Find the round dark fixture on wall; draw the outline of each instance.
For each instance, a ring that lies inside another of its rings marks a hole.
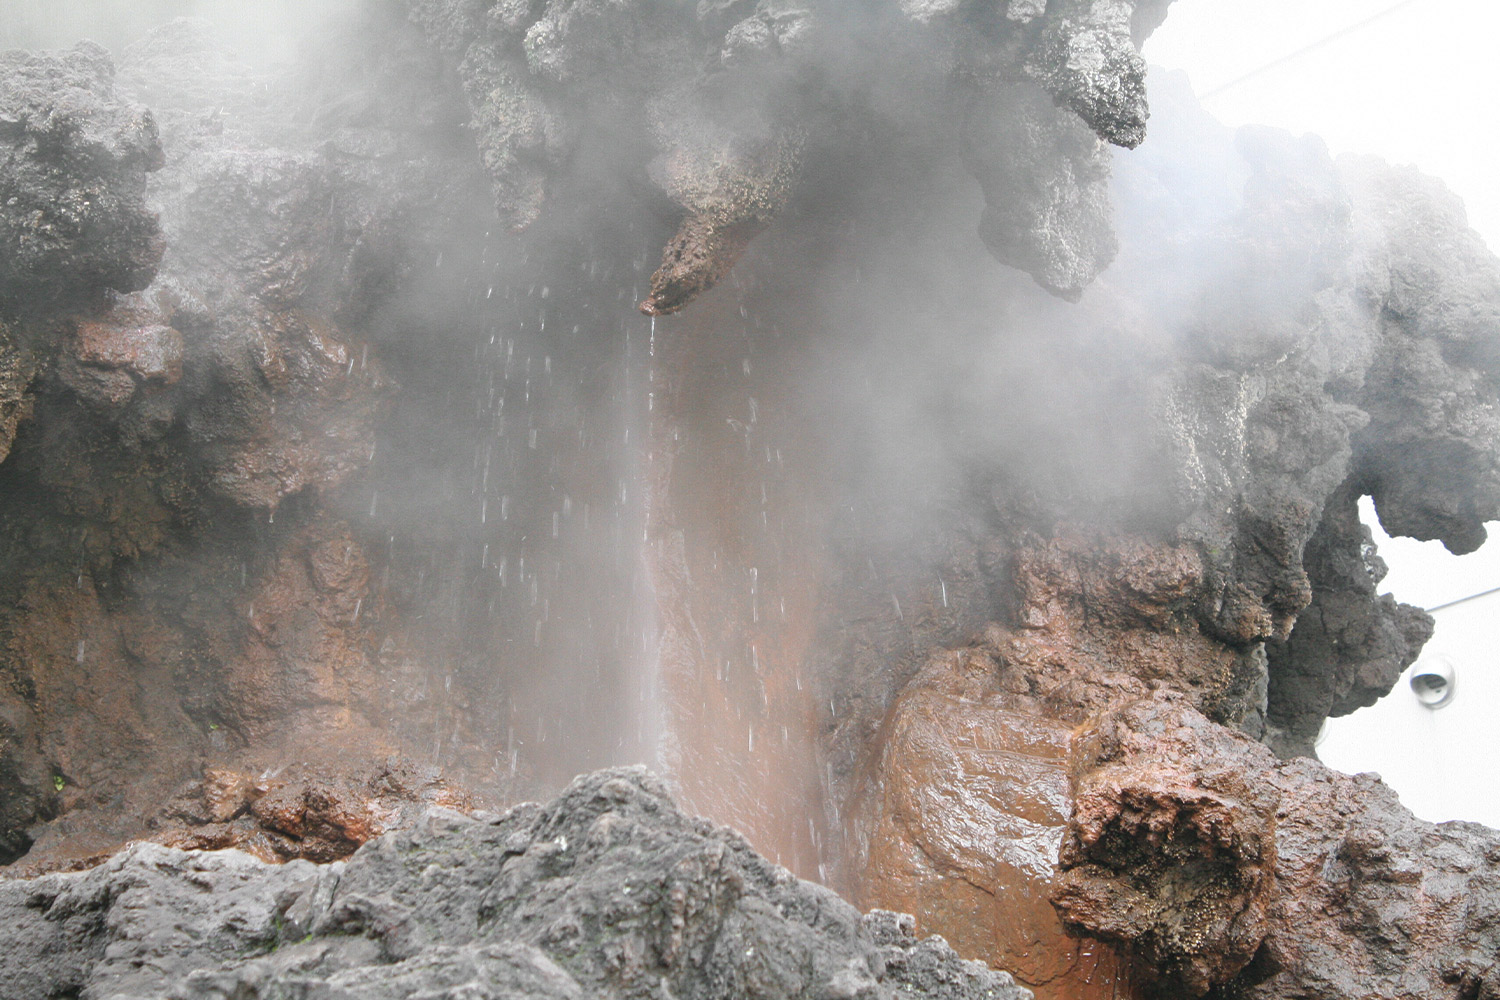
[[[1451,702],[1455,688],[1455,672],[1452,662],[1445,656],[1435,656],[1422,659],[1412,671],[1409,683],[1418,700],[1425,706],[1431,709],[1441,708]]]

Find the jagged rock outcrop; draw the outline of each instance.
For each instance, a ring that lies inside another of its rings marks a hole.
[[[108,54],[97,45],[84,44],[56,55],[10,52],[0,58],[0,279],[0,462],[10,453],[19,423],[32,413],[31,383],[52,354],[50,318],[58,314],[96,312],[109,291],[127,292],[141,288],[153,278],[164,248],[156,218],[145,204],[146,175],[164,165],[157,125],[150,112],[120,96]]]
[[[1053,900],[1068,923],[1126,947],[1142,980],[1163,996],[1310,997],[1488,997],[1500,990],[1500,870],[1500,835],[1475,823],[1431,824],[1415,819],[1373,775],[1341,775],[1306,757],[1281,762],[1254,741],[1211,723],[1176,697],[1132,701],[1099,721],[1075,742],[1077,787]]]
[[[637,175],[682,220],[666,247],[641,310],[656,315],[675,312],[725,276],[755,238],[789,205],[808,160],[847,142],[849,129],[926,127],[936,142],[958,150],[981,183],[988,206],[979,228],[996,259],[1031,273],[1049,291],[1076,298],[1114,255],[1107,190],[1108,155],[1099,140],[1131,148],[1143,141],[1148,113],[1140,45],[1162,17],[1167,4],[1103,0],[1032,3],[901,2],[893,7],[825,1],[801,4],[773,0],[659,4],[559,0],[535,4],[415,0],[412,16],[458,63],[502,219],[521,230],[550,214],[598,210],[597,197],[581,179],[598,177],[600,159],[617,175]],[[961,102],[957,121],[946,106],[952,86],[976,91]]]
[[[276,72],[241,64],[199,24],[177,21],[122,54],[113,93],[99,51],[3,63],[33,106],[81,100],[116,139],[58,187],[117,184],[115,228],[59,251],[84,277],[58,272],[0,315],[0,848],[33,869],[92,863],[129,838],[327,861],[388,830],[410,802],[510,800],[600,764],[660,753],[690,806],[733,824],[787,867],[900,909],[1056,998],[1140,992],[1350,996],[1405,948],[1386,918],[1410,904],[1435,942],[1411,975],[1483,995],[1489,917],[1446,910],[1457,877],[1488,885],[1488,835],[1405,827],[1376,784],[1273,759],[1307,753],[1322,720],[1377,698],[1417,653],[1431,623],[1378,591],[1380,569],[1353,506],[1371,494],[1387,528],[1471,550],[1500,509],[1496,331],[1500,268],[1438,184],[1268,129],[1229,135],[1160,85],[1151,141],[1127,154],[1145,124],[1138,45],[1166,2],[645,3],[424,1],[362,7],[326,46]],[[317,926],[314,942],[249,934],[268,955],[212,956],[182,991],[289,990],[305,959],[349,992],[462,986],[471,970],[567,996],[630,975],[694,977],[705,962],[622,944],[613,963],[573,965],[556,950],[588,930],[537,896],[494,898],[557,939],[434,941],[397,933],[406,914],[371,889]],[[835,922],[865,973],[778,923],[766,965],[724,965],[725,988],[881,995],[869,948],[906,940],[888,920],[860,931],[843,910]],[[83,928],[147,860],[276,879],[255,865],[143,849],[56,897]],[[1353,815],[1434,847],[1423,873],[1356,830],[1336,871],[1303,864]],[[497,826],[454,820],[459,832],[527,828],[516,866],[570,864],[526,811]],[[1146,706],[1194,736],[1098,755]],[[390,855],[433,831],[379,840],[346,869],[407,886]],[[151,106],[165,163],[128,144],[134,101]],[[76,989],[102,939],[86,937],[56,989]],[[22,138],[6,167],[32,177],[35,148]],[[160,264],[145,233],[147,206],[160,213]],[[278,911],[250,888],[256,928]]]
[[[1070,922],[1105,940],[1089,946],[1046,928],[1045,910],[1026,921],[996,917],[987,933],[971,917],[1051,885],[1049,846],[1060,841],[1070,793],[1077,825],[1088,799],[1062,776],[1073,725],[1151,691],[1175,693],[1216,724],[1265,741],[1287,757],[1310,753],[1322,723],[1384,695],[1432,632],[1428,616],[1376,591],[1383,572],[1354,504],[1387,476],[1411,485],[1385,441],[1420,437],[1433,452],[1460,456],[1433,481],[1427,524],[1445,524],[1441,511],[1475,510],[1469,531],[1496,515],[1490,478],[1500,463],[1484,414],[1467,401],[1497,397],[1481,348],[1442,349],[1443,342],[1492,343],[1495,332],[1478,333],[1497,262],[1477,267],[1478,238],[1445,210],[1440,191],[1419,197],[1400,172],[1357,161],[1333,164],[1315,141],[1250,129],[1237,137],[1245,199],[1210,205],[1205,192],[1150,188],[1139,222],[1126,219],[1120,260],[1103,280],[1109,299],[1084,298],[1081,316],[1053,336],[1078,337],[1096,356],[1055,349],[1067,367],[1041,369],[1051,391],[1072,390],[1062,405],[1039,394],[985,396],[989,409],[1041,443],[1014,445],[988,479],[979,454],[965,460],[979,488],[939,509],[948,523],[985,523],[979,593],[933,583],[963,579],[952,548],[864,584],[889,592],[895,604],[858,623],[863,640],[847,644],[826,673],[890,695],[852,699],[826,735],[848,774],[846,806],[859,814],[848,876],[866,905],[898,905],[1018,974],[1046,996],[1071,996],[1092,978],[1130,980],[1129,968],[1153,969],[1191,996],[1221,984],[1249,984],[1274,897],[1268,874],[1224,889],[1251,930],[1205,932],[1187,959],[1182,942],[1212,921],[1189,900],[1160,899],[1165,925],[1117,956],[1096,953],[1121,941],[1109,924],[1146,908],[1121,893],[1093,899],[1094,917]],[[929,620],[937,592],[991,605],[994,623],[954,644],[897,622]],[[1423,321],[1417,308],[1392,306],[1395,290],[1427,285],[1426,267],[1462,276],[1449,326]],[[1182,807],[1184,831],[1218,823],[1214,795],[1253,799],[1236,764]],[[1394,417],[1411,383],[1383,358],[1427,357],[1418,380],[1455,405]],[[1136,236],[1175,215],[1180,240],[1185,212],[1211,222],[1184,256]],[[1413,218],[1449,219],[1425,265],[1393,247]],[[1187,834],[1152,864],[1162,878],[1199,880]],[[1225,828],[1225,851],[1270,839],[1265,807],[1245,830]],[[1196,291],[1154,286],[1155,275],[1201,274]],[[1124,184],[1154,185],[1133,166]],[[1082,445],[1066,436],[1085,427],[1096,438]],[[1401,185],[1399,208],[1384,192]]]
[[[454,93],[410,70],[424,52],[441,80],[442,66],[422,42],[382,68],[407,84],[382,90],[382,118],[364,92],[325,62],[322,81],[265,74],[235,60],[205,23],[183,20],[149,33],[115,63],[91,43],[57,56],[10,53],[0,63],[5,147],[0,214],[6,251],[0,311],[0,523],[5,533],[2,638],[8,781],[0,793],[4,855],[22,854],[40,832],[26,829],[62,811],[74,815],[68,829],[94,833],[57,857],[87,856],[133,832],[202,763],[233,763],[228,746],[294,741],[299,711],[321,732],[357,704],[388,718],[368,671],[378,657],[366,625],[391,611],[373,595],[369,554],[338,512],[298,519],[297,499],[332,494],[369,464],[396,385],[373,342],[393,334],[370,319],[423,242],[464,214],[424,211],[462,187],[463,168],[429,139],[442,120],[430,112]],[[292,505],[286,536],[277,539],[276,513]]]
[[[941,939],[917,939],[908,918],[882,911],[864,916],[828,889],[799,880],[760,857],[735,832],[680,813],[660,783],[639,769],[606,771],[579,778],[552,804],[523,804],[500,816],[431,810],[413,825],[375,839],[347,860],[320,868],[301,861],[275,867],[238,852],[190,853],[151,844],[137,844],[89,872],[0,882],[0,906],[10,930],[0,952],[0,990],[14,1000],[74,995],[252,1000],[295,995],[333,997],[659,997],[932,998],[1022,1000],[1028,995],[1005,974],[959,958]]]
[[[1433,620],[1419,609],[1398,603],[1391,594],[1377,596],[1377,587],[1387,568],[1376,553],[1368,528],[1360,523],[1354,492],[1346,485],[1327,501],[1319,528],[1304,550],[1304,561],[1313,589],[1312,599],[1289,638],[1267,645],[1276,665],[1275,684],[1267,711],[1272,747],[1283,756],[1315,756],[1314,744],[1326,720],[1370,705],[1390,690],[1433,633]]]
[[[8,52],[0,60],[0,244],[5,249],[0,269],[0,310],[35,314],[90,305],[106,290],[129,292],[143,287],[153,276],[163,248],[154,216],[145,205],[146,174],[164,165],[156,122],[148,111],[121,98],[109,56],[100,46],[85,43],[57,55]]]
[[[152,115],[119,95],[108,55],[96,45],[82,44],[66,53],[35,55],[16,52],[0,55],[0,463],[11,456],[20,426],[31,417],[37,404],[35,382],[57,354],[60,335],[80,316],[96,314],[108,293],[136,290],[151,280],[164,249],[155,215],[147,209],[144,195],[148,173],[162,166],[162,151]],[[54,774],[34,741],[38,725],[24,699],[24,680],[13,675],[0,701],[0,857],[11,860],[27,849],[26,825],[53,810]],[[134,389],[133,374],[119,372],[126,388]],[[115,358],[90,357],[111,366]]]

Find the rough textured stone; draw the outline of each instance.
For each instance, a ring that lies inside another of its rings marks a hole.
[[[380,70],[408,81],[402,90],[349,67],[362,59],[345,48],[309,82],[306,63],[279,77],[239,64],[203,22],[179,20],[150,33],[122,55],[120,71],[96,45],[57,55],[8,54],[0,62],[0,118],[10,122],[0,160],[0,230],[17,245],[0,266],[0,524],[5,535],[3,657],[14,734],[0,751],[18,776],[3,788],[6,850],[15,855],[44,833],[26,828],[59,812],[76,813],[69,829],[130,837],[184,777],[221,758],[228,741],[286,742],[289,698],[348,730],[351,700],[373,706],[369,668],[378,648],[364,645],[361,623],[378,615],[364,544],[336,521],[296,536],[283,557],[243,533],[254,520],[269,528],[288,499],[337,488],[369,465],[393,389],[370,318],[421,243],[465,213],[417,213],[417,205],[455,195],[479,171],[430,136],[442,120],[429,108],[462,103],[416,30],[396,17],[398,41]],[[97,854],[111,841],[86,835],[57,859]],[[390,39],[373,13],[343,38]],[[260,762],[271,768],[303,755],[291,750]],[[159,676],[170,698],[140,693]],[[231,579],[246,599],[221,600]],[[88,211],[54,217],[76,202]],[[376,90],[386,111],[372,117]]]
[[[870,92],[896,87],[927,108],[896,113],[941,122],[950,117],[943,91],[954,81],[977,81],[984,95],[970,102],[962,143],[939,124],[933,141],[963,150],[984,188],[989,207],[979,228],[997,259],[1031,273],[1045,288],[1075,297],[1108,262],[1113,248],[1106,193],[1107,157],[1089,133],[1130,148],[1143,141],[1147,114],[1140,44],[1159,21],[1166,4],[1078,0],[1041,7],[902,2],[894,13],[838,2],[699,3],[658,5],[578,0],[483,7],[454,0],[419,0],[411,14],[458,62],[501,217],[514,228],[531,227],[561,199],[595,196],[569,178],[591,172],[594,159],[611,159],[615,172],[644,174],[680,216],[641,310],[656,315],[674,312],[723,279],[756,236],[787,208],[807,161],[838,145],[849,128],[893,128],[885,101],[863,125],[848,119]],[[1007,82],[1024,75],[1041,89]]]
[[[15,341],[8,326],[0,322],[0,463],[8,456],[18,427],[30,414],[31,400],[27,390],[35,373],[35,367],[27,349]]]
[[[941,939],[916,939],[910,919],[883,912],[864,917],[828,889],[801,881],[756,855],[738,834],[679,812],[661,784],[637,768],[580,777],[553,803],[522,805],[497,818],[432,809],[415,825],[381,836],[344,861],[320,868],[301,861],[272,867],[239,852],[185,852],[149,844],[135,845],[88,872],[0,882],[0,907],[10,931],[0,954],[0,989],[16,1000],[79,994],[119,998],[174,997],[219,1000],[297,996],[383,998],[454,996],[493,998],[678,997],[932,998],[1022,1000],[1029,995],[1007,975],[959,958]]]
[[[88,863],[132,837],[330,859],[388,827],[404,801],[440,799],[457,784],[506,802],[607,762],[660,753],[692,805],[734,825],[788,867],[915,912],[917,926],[1004,961],[1052,998],[1163,991],[1348,996],[1416,948],[1397,939],[1403,913],[1420,912],[1432,959],[1411,958],[1418,995],[1444,974],[1483,995],[1488,916],[1453,916],[1455,873],[1487,886],[1486,838],[1433,839],[1424,871],[1356,836],[1328,867],[1326,803],[1287,776],[1322,774],[1247,743],[1303,754],[1322,719],[1378,696],[1422,642],[1421,614],[1377,596],[1378,571],[1352,504],[1372,494],[1387,527],[1470,550],[1497,509],[1496,265],[1442,188],[1408,171],[1330,158],[1319,141],[1255,128],[1232,136],[1153,82],[1153,140],[1106,163],[1103,141],[1134,142],[1145,116],[1133,53],[1165,3],[448,2],[369,6],[282,73],[241,66],[196,22],[169,24],[123,55],[118,89],[153,106],[167,163],[149,183],[167,246],[153,284],[128,296],[90,279],[32,312],[6,306],[0,353],[0,620],[0,848],[32,868]],[[400,951],[402,912],[373,889],[313,929],[320,948],[216,960],[191,990],[294,990],[309,964],[345,993],[462,988],[482,975],[523,990],[657,989],[658,953],[622,944],[611,967],[575,966],[559,950],[574,932],[536,893],[494,899],[557,937]],[[762,963],[724,966],[728,989],[870,995],[878,968],[834,962],[783,926]],[[1098,760],[1075,733],[1105,732],[1123,702],[1171,706],[1170,768]],[[1370,780],[1325,778],[1342,806],[1409,840]],[[932,946],[910,944],[906,966],[934,980],[955,970]],[[1285,832],[1306,821],[1307,862],[1288,875]],[[395,751],[425,763],[397,781],[370,767]],[[986,258],[980,237],[1069,302]],[[1070,934],[1041,902],[1054,889],[1074,924]],[[622,892],[599,912],[647,919]],[[98,941],[81,933],[71,969],[91,963]],[[1060,880],[1048,852],[1064,842],[1072,869]],[[538,847],[527,865],[566,863]]]
[[[1145,20],[1132,22],[1137,4],[1123,0],[1066,0],[1046,5],[1047,22],[1036,49],[1029,55],[1026,66],[1031,75],[1041,81],[1055,99],[1077,113],[1102,139],[1130,149],[1144,141],[1148,114],[1145,91],[1146,65],[1137,51],[1145,36],[1134,30]]]
[[[1318,531],[1309,542],[1303,558],[1313,586],[1313,597],[1288,639],[1268,644],[1268,654],[1275,666],[1267,714],[1272,746],[1284,756],[1315,756],[1314,745],[1326,719],[1366,707],[1391,690],[1404,670],[1413,663],[1434,629],[1431,617],[1413,606],[1400,604],[1389,594],[1377,596],[1376,587],[1387,571],[1376,552],[1368,529],[1359,522],[1356,499],[1346,487],[1328,501]]]
[[[996,258],[1031,274],[1042,286],[1067,299],[1076,300],[1115,256],[1116,244],[1110,216],[1112,210],[1108,192],[1109,154],[1099,139],[1073,117],[1055,107],[1048,95],[1028,83],[998,84],[971,97],[975,105],[967,116],[968,130],[964,147],[965,164],[980,182],[987,204],[979,226],[980,236]]]
[[[973,918],[1009,895],[1048,891],[1051,875],[992,863],[1024,848],[1026,837],[993,844],[985,830],[1023,828],[1036,840],[1060,836],[1067,809],[1033,802],[1045,774],[1070,741],[1058,728],[1154,691],[1172,691],[1223,728],[1210,741],[1238,747],[1233,728],[1289,756],[1308,754],[1326,717],[1354,710],[1387,692],[1431,632],[1426,615],[1377,592],[1380,570],[1354,502],[1386,479],[1411,484],[1382,440],[1415,440],[1456,460],[1440,474],[1429,465],[1431,531],[1446,523],[1438,511],[1487,510],[1496,455],[1476,401],[1491,369],[1475,352],[1439,348],[1478,313],[1496,263],[1474,265],[1467,230],[1453,216],[1435,255],[1466,276],[1450,327],[1425,326],[1388,306],[1393,288],[1422,285],[1421,266],[1391,245],[1414,217],[1443,218],[1440,190],[1394,204],[1383,194],[1403,173],[1354,160],[1335,166],[1316,141],[1247,129],[1234,142],[1244,193],[1214,205],[1203,189],[1172,189],[1146,165],[1166,150],[1144,146],[1145,159],[1116,165],[1116,185],[1134,191],[1117,262],[1078,306],[1087,315],[1048,332],[1078,347],[1026,346],[1057,361],[1030,369],[1014,350],[1001,354],[1010,382],[984,396],[984,412],[1007,429],[967,462],[969,491],[928,507],[935,552],[906,542],[906,559],[845,572],[876,600],[852,597],[831,618],[845,622],[820,669],[839,708],[822,737],[848,782],[840,805],[857,819],[844,877],[866,904],[897,898],[922,924],[1010,966],[1042,995],[1070,996],[1081,946],[1054,932],[1039,950],[1031,928],[997,917],[982,929]],[[1195,775],[1192,750],[1180,752],[1188,777],[1164,774],[1161,785],[1195,790],[1161,807],[1183,839],[1139,871],[1156,890],[1130,881],[1134,855],[1121,848],[1116,882],[1067,897],[1105,950],[1121,943],[1112,921],[1132,924],[1131,943],[1103,976],[1130,988],[1131,967],[1188,994],[1250,988],[1278,894],[1266,876],[1269,806],[1256,805],[1241,764],[1225,763],[1212,780]],[[1133,790],[1145,774],[1116,774],[1101,801],[1130,801],[1118,820],[1142,837],[1154,793]],[[1456,406],[1395,414],[1411,383],[1384,358],[1426,357],[1425,365],[1402,365]],[[937,628],[950,597],[990,612],[991,625],[945,641]],[[964,545],[979,550],[978,587],[967,582],[955,552]],[[1083,866],[1097,834],[1076,832],[1069,864]],[[1193,855],[1223,814],[1224,835],[1200,866]],[[1073,790],[1075,820],[1098,806],[1084,781]],[[903,496],[869,519],[895,516]],[[1239,873],[1227,882],[1212,873],[1227,865]],[[1184,290],[1183,275],[1199,275],[1204,284]],[[1162,218],[1177,236],[1159,242]],[[1052,962],[1023,967],[1024,953]],[[971,522],[979,539],[953,530]],[[1467,940],[1449,925],[1444,941]],[[1030,376],[1045,390],[1017,388]],[[1179,875],[1198,888],[1178,893]]]
[[[1127,947],[1139,974],[1163,996],[1233,995],[1239,997],[1492,996],[1500,985],[1497,932],[1497,833],[1471,823],[1428,824],[1413,817],[1373,775],[1342,776],[1305,757],[1280,763],[1262,746],[1210,722],[1175,698],[1160,697],[1128,704],[1095,725],[1078,743],[1076,808],[1061,855],[1062,876],[1051,898],[1069,923]]]
[[[88,300],[108,290],[132,291],[150,282],[163,250],[155,220],[143,201],[147,174],[164,163],[155,120],[148,112],[121,99],[115,87],[113,66],[107,53],[97,45],[84,43],[56,55],[9,52],[0,57],[0,269],[0,310],[38,312]]]

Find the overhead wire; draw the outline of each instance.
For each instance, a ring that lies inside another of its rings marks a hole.
[[[1500,593],[1500,587],[1495,587],[1430,607],[1423,609],[1428,612],[1432,612],[1448,608],[1494,594]]]
[[[1400,10],[1415,4],[1419,0],[1402,0],[1373,14],[1247,72],[1213,88],[1199,96],[1199,100],[1206,100],[1316,50],[1366,27]]]

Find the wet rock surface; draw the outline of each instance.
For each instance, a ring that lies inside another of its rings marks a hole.
[[[1391,244],[1411,215],[1442,214],[1441,193],[1393,207],[1360,160],[1333,164],[1314,141],[1248,129],[1235,140],[1244,200],[1215,208],[1203,188],[1170,194],[1133,168],[1116,185],[1147,184],[1156,218],[1121,224],[1121,256],[1104,277],[1108,304],[1086,295],[1079,324],[1059,333],[1107,356],[1058,350],[1068,369],[1043,368],[1039,381],[1072,389],[1066,405],[1035,395],[982,397],[1012,422],[1000,470],[985,476],[985,458],[966,461],[971,478],[928,510],[948,526],[924,532],[939,542],[921,558],[855,575],[878,599],[847,598],[852,634],[834,637],[823,691],[841,706],[823,732],[845,777],[843,806],[861,816],[845,864],[860,901],[899,898],[921,923],[1014,970],[1042,996],[1094,995],[1079,943],[1052,932],[1044,949],[1016,906],[981,930],[972,919],[1010,897],[1055,892],[1047,872],[1027,873],[1010,858],[1028,839],[1011,836],[966,855],[952,843],[989,844],[990,829],[1026,828],[1037,842],[1053,843],[1094,809],[1089,775],[1074,769],[1071,792],[1047,767],[1077,741],[1059,729],[1153,692],[1177,692],[1226,746],[1261,738],[1286,757],[1308,754],[1324,719],[1374,701],[1416,657],[1432,626],[1424,613],[1376,592],[1383,571],[1356,516],[1354,501],[1388,475],[1405,482],[1383,435],[1421,433],[1434,450],[1484,449],[1489,456],[1435,478],[1431,504],[1456,511],[1471,503],[1487,511],[1495,452],[1476,412],[1465,445],[1447,444],[1453,425],[1431,410],[1427,423],[1386,416],[1408,382],[1378,357],[1441,354],[1458,413],[1478,384],[1493,385],[1486,364],[1436,346],[1466,327],[1462,318],[1445,335],[1390,307],[1392,289],[1427,283]],[[1226,759],[1214,780],[1181,778],[1185,797],[1162,807],[1180,838],[1151,858],[1119,848],[1119,881],[1061,904],[1093,910],[1068,928],[1101,941],[1089,946],[1112,989],[1173,991],[1248,990],[1265,971],[1254,963],[1280,901],[1308,889],[1272,879],[1273,805],[1257,804],[1256,783]],[[1207,223],[1195,253],[1207,268],[1134,242],[1167,219],[1197,215]],[[1100,771],[1131,835],[1149,838],[1152,792],[1132,790]],[[1491,280],[1458,264],[1473,233],[1454,225],[1438,254],[1473,279],[1456,298],[1467,302]],[[957,642],[941,637],[950,596],[992,617]],[[1145,292],[1155,273],[1203,275],[1199,291]],[[1063,846],[1065,865],[1084,865],[1092,839]],[[1224,313],[1207,287],[1240,289]],[[1138,860],[1141,879],[1162,879],[1155,896],[1129,881]],[[1040,806],[1035,799],[1047,787],[1072,807]],[[1114,919],[1135,923],[1126,949]],[[1068,436],[1082,426],[1098,438],[1088,445]],[[1123,340],[1091,339],[1086,330],[1112,330]],[[1028,369],[1004,350],[1002,370]],[[965,569],[964,546],[980,556]]]
[[[18,721],[4,747],[18,779],[5,787],[7,853],[20,854],[37,835],[25,829],[60,812],[75,813],[72,829],[134,834],[168,789],[238,744],[297,746],[299,726],[284,714],[292,699],[345,731],[359,672],[376,654],[362,642],[360,621],[378,616],[365,546],[339,517],[300,519],[293,499],[285,543],[272,540],[276,513],[292,498],[335,491],[369,463],[396,384],[371,353],[373,310],[424,232],[399,221],[463,173],[411,133],[404,152],[387,127],[344,105],[310,132],[301,116],[327,97],[316,85],[258,72],[232,57],[204,23],[180,20],[149,34],[116,59],[89,43],[59,55],[8,54],[2,67],[6,133],[4,236],[7,242],[0,337],[0,521],[4,532],[6,708]],[[59,861],[106,848],[97,840],[59,853]],[[344,744],[393,749],[367,731]],[[300,758],[289,750],[262,758],[273,768]]]
[[[162,166],[163,158],[156,121],[148,110],[125,99],[116,87],[110,56],[100,46],[84,43],[66,52],[53,54],[5,53],[0,63],[0,237],[4,252],[0,270],[0,308],[37,313],[89,300],[110,289],[128,293],[151,281],[163,249],[155,219],[145,204],[146,174]]]
[[[1148,142],[1138,46],[1168,5],[1100,0],[992,3],[463,3],[372,6],[280,69],[244,64],[201,22],[169,23],[109,61],[98,48],[0,61],[0,177],[31,199],[0,234],[19,248],[0,287],[0,852],[29,872],[94,864],[129,839],[325,862],[355,853],[344,870],[143,847],[60,882],[50,925],[19,903],[66,996],[98,970],[124,990],[279,996],[312,989],[392,997],[486,980],[546,996],[597,992],[867,996],[943,980],[1001,989],[894,918],[867,918],[751,859],[736,839],[683,819],[636,777],[585,781],[563,805],[398,832],[415,805],[511,802],[604,763],[658,756],[690,808],[732,823],[769,856],[1010,969],[1045,998],[1145,995],[1488,995],[1492,833],[1411,821],[1375,780],[1334,775],[1304,757],[1324,719],[1377,699],[1418,653],[1431,621],[1388,595],[1354,505],[1369,494],[1387,529],[1472,551],[1500,510],[1499,265],[1437,182],[1266,129],[1226,133],[1163,80]],[[153,934],[107,942],[116,903],[156,865],[248,893],[221,952],[154,967],[111,964]],[[644,844],[692,844],[654,895],[575,888],[573,859],[657,869]],[[421,885],[431,854],[462,873],[493,830],[509,831],[483,893],[449,913]],[[47,220],[78,191],[99,192],[100,215]],[[590,934],[612,919],[629,931],[598,954]],[[263,878],[324,886],[260,894]]]
[[[554,803],[521,805],[500,816],[431,809],[419,821],[369,843],[346,861],[320,867],[301,861],[271,866],[240,852],[186,852],[150,844],[135,845],[89,872],[0,882],[0,906],[10,930],[0,953],[0,989],[17,1000],[65,995],[204,998],[472,996],[477,997],[735,997],[917,997],[1016,1000],[1028,996],[1007,975],[961,959],[940,939],[917,939],[909,918],[885,911],[863,915],[824,887],[801,881],[755,854],[737,833],[679,812],[661,783],[637,768],[580,777]]]

